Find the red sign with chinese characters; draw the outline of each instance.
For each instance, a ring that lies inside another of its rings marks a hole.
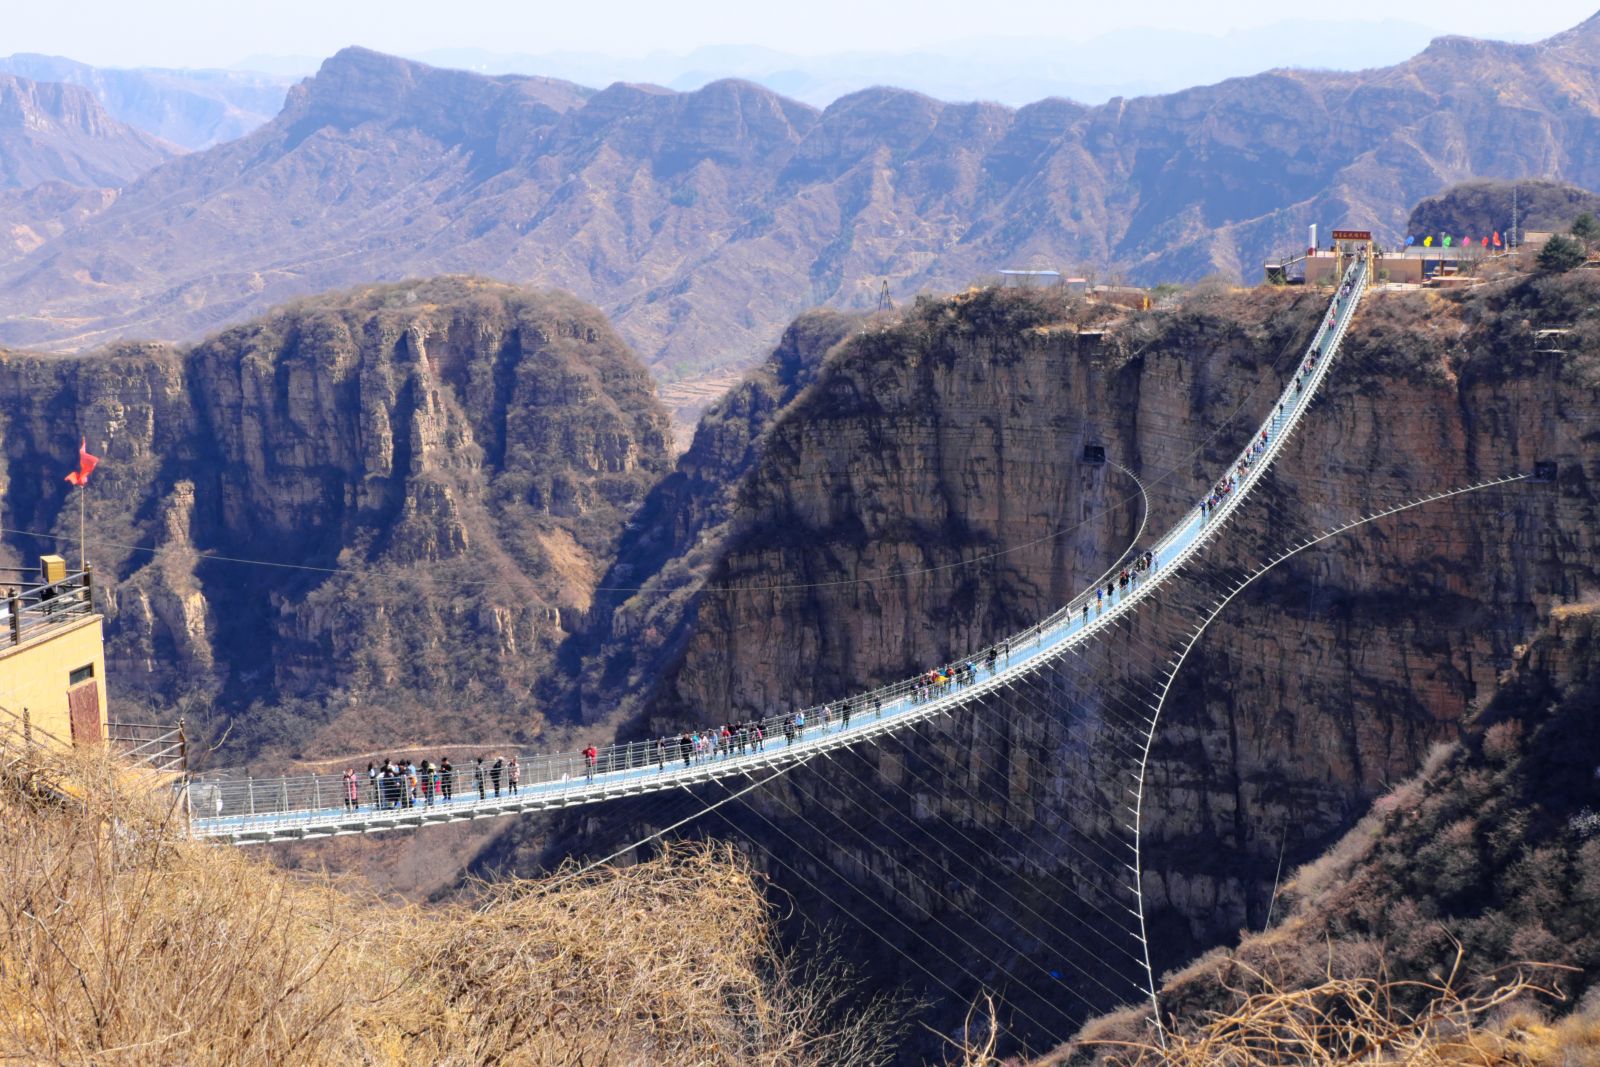
[[[1332,233],[1332,239],[1336,241],[1370,241],[1372,237],[1371,232],[1366,230],[1350,230],[1334,229]]]

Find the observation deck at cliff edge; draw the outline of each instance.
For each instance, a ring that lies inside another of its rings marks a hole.
[[[946,684],[923,696],[923,678],[912,679],[803,710],[806,726],[791,743],[783,738],[784,714],[759,720],[766,740],[761,748],[685,760],[674,739],[667,739],[664,761],[654,739],[610,746],[600,751],[591,776],[582,753],[517,757],[522,777],[516,793],[486,786],[482,798],[471,766],[454,768],[454,798],[448,802],[436,795],[406,807],[377,804],[364,777],[358,782],[357,805],[348,806],[348,784],[340,774],[257,779],[232,775],[186,782],[190,833],[240,844],[384,831],[592,803],[782,769],[841,748],[868,742],[934,716],[948,713],[1010,686],[1103,631],[1115,620],[1131,612],[1219,533],[1271,465],[1309,407],[1332,364],[1366,287],[1368,261],[1358,258],[1345,273],[1348,296],[1336,295],[1294,373],[1241,453],[1211,483],[1235,474],[1235,486],[1207,511],[1193,506],[1150,550],[1151,566],[1097,605],[1096,589],[1103,589],[1106,576],[1038,623],[956,661],[977,665],[968,682]],[[1320,353],[1302,380],[1302,369],[1313,352]],[[847,702],[851,709],[848,725],[840,711]],[[1264,440],[1264,448],[1252,458],[1251,449]],[[991,647],[995,653],[993,669],[987,666]]]

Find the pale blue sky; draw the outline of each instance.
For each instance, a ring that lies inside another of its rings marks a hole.
[[[1082,40],[1107,31],[1148,26],[1207,32],[1262,26],[1290,18],[1369,20],[1405,19],[1453,33],[1528,41],[1567,28],[1596,12],[1597,0],[1545,0],[1511,5],[1501,0],[1459,0],[1437,5],[1398,5],[1392,0],[1345,0],[1335,8],[1293,7],[1250,0],[1144,0],[1133,5],[1075,0],[1006,0],[981,5],[967,0],[805,0],[779,4],[768,0],[610,0],[604,3],[540,0],[317,0],[73,0],[65,4],[8,4],[0,39],[0,53],[42,52],[102,65],[232,66],[248,55],[324,56],[349,43],[407,55],[443,48],[477,48],[524,53],[581,50],[630,55],[724,43],[760,45],[792,52],[820,54],[854,50],[891,51],[955,47],[971,37]]]

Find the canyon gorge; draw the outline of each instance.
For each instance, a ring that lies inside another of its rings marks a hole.
[[[638,736],[828,700],[944,662],[1050,612],[1122,552],[1144,518],[1157,531],[1191,503],[1260,418],[1324,310],[1316,292],[1199,285],[1169,307],[1135,311],[1050,290],[977,289],[876,316],[813,312],[793,323],[768,362],[712,409],[675,465],[647,371],[598,314],[567,297],[451,278],[335,294],[290,306],[193,346],[125,345],[76,360],[10,350],[0,361],[7,546],[16,561],[43,543],[70,544],[74,523],[50,444],[81,425],[105,459],[91,508],[116,699],[146,714],[188,713],[226,761],[287,767],[304,758],[462,742],[547,747],[578,737]],[[1315,859],[1441,742],[1462,738],[1552,616],[1595,595],[1595,406],[1600,394],[1600,278],[1582,271],[1560,276],[1512,275],[1466,294],[1375,293],[1364,306],[1333,379],[1214,566],[1236,574],[1298,537],[1428,492],[1555,462],[1558,478],[1430,505],[1290,561],[1218,621],[1178,678],[1148,771],[1146,894],[1159,971],[1265,921],[1277,868]],[[742,842],[797,907],[790,929],[798,944],[832,929],[874,989],[907,982],[894,954],[945,928],[983,946],[1008,997],[1011,1030],[1039,1051],[1128,992],[1086,984],[1093,940],[1115,932],[1097,908],[1120,831],[1110,818],[1128,770],[1117,723],[1199,603],[1177,594],[1016,699],[787,777],[702,825]],[[640,803],[474,831],[471,871],[534,870],[570,851],[594,853],[673,812]],[[437,869],[432,890],[447,889],[455,830],[370,847]],[[855,936],[866,900],[907,920],[880,940]],[[946,1031],[966,1005],[913,980],[934,1025]],[[1076,1001],[1026,980],[1036,969],[1065,973]],[[1147,497],[1117,467],[1083,462],[1089,443],[1141,478]],[[319,854],[357,863],[366,843],[335,842]],[[994,906],[1002,892],[1049,921]]]

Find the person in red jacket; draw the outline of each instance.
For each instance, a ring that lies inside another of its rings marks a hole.
[[[593,779],[595,773],[598,753],[596,747],[591,744],[583,750],[583,754],[586,764],[586,776],[589,780]]]

